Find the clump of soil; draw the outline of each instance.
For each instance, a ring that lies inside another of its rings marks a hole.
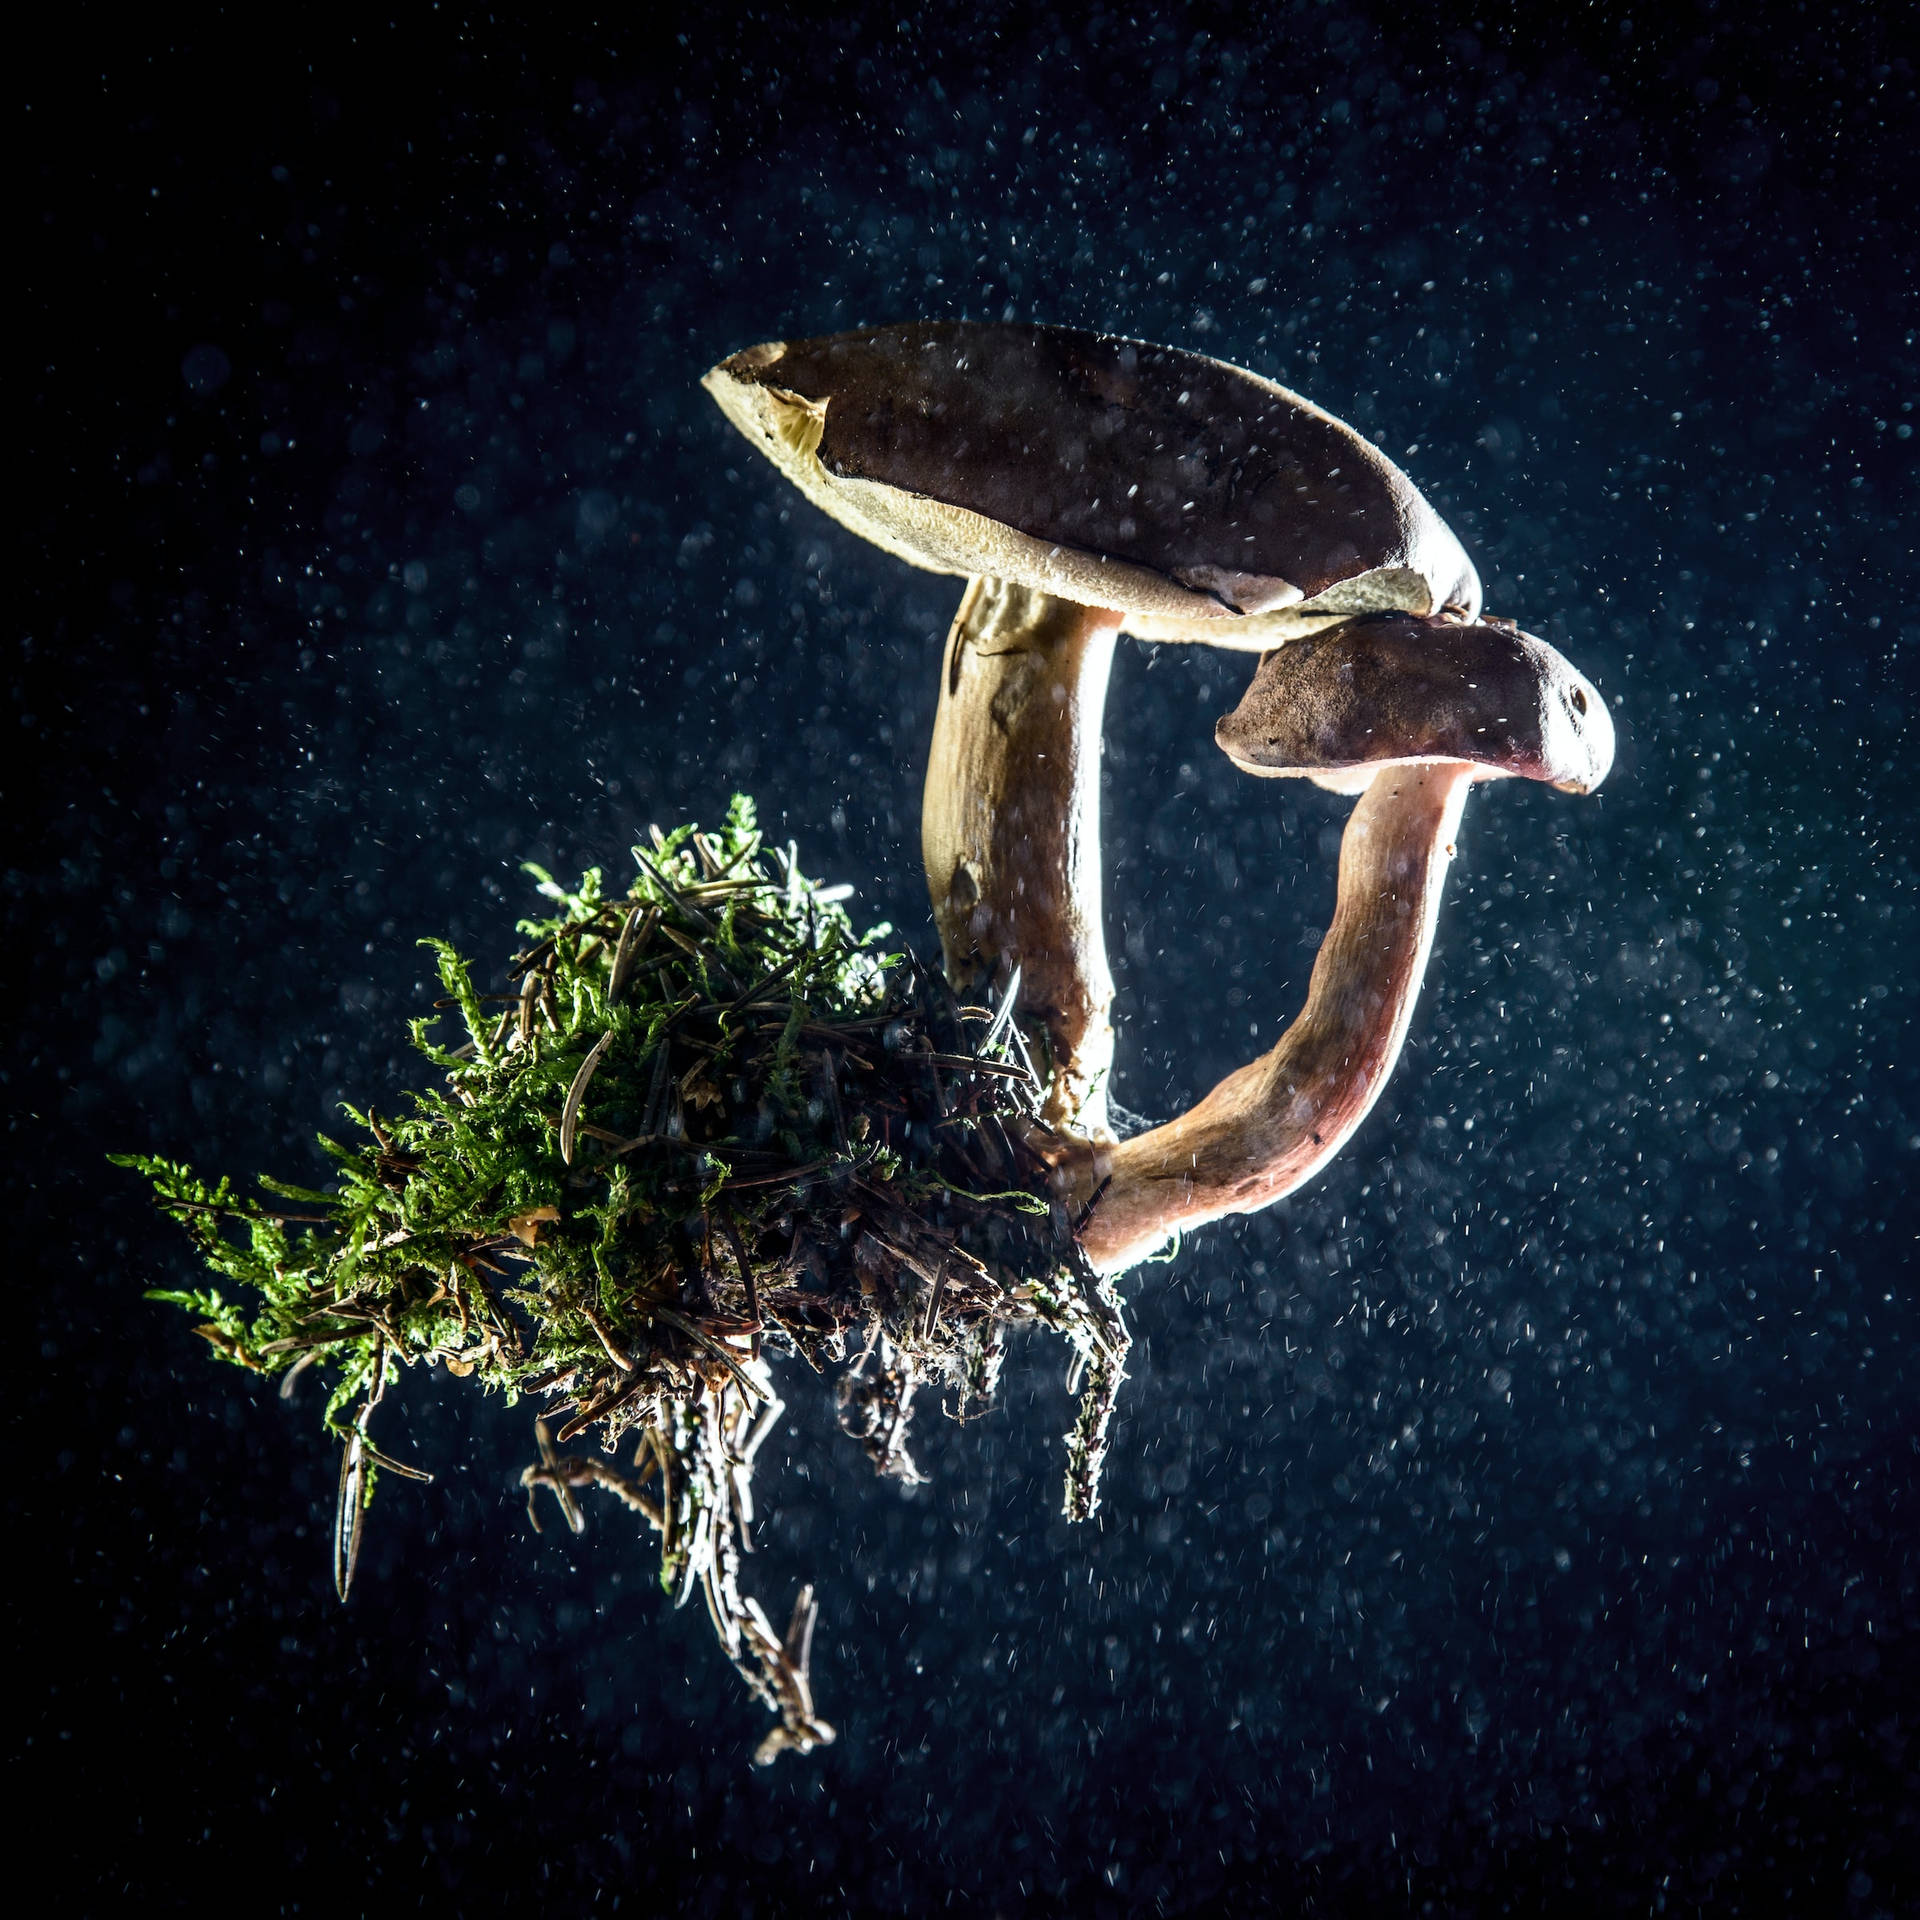
[[[781,1412],[772,1363],[796,1354],[817,1373],[833,1368],[840,1419],[884,1475],[917,1479],[908,1442],[916,1394],[932,1388],[959,1420],[990,1404],[1009,1328],[1036,1322],[1073,1343],[1084,1390],[1068,1450],[1066,1512],[1090,1515],[1128,1340],[1117,1298],[1092,1272],[1047,1187],[1042,1088],[1010,1010],[960,1005],[943,981],[851,924],[839,899],[801,875],[792,849],[767,848],[742,797],[718,832],[655,830],[627,892],[610,896],[597,869],[571,891],[533,869],[554,913],[526,923],[501,990],[480,992],[465,958],[434,940],[446,999],[467,1037],[450,1050],[435,1042],[436,1016],[412,1022],[414,1045],[445,1077],[399,1113],[355,1112],[359,1142],[321,1141],[339,1175],[325,1192],[261,1178],[274,1207],[163,1159],[122,1157],[153,1181],[159,1206],[185,1224],[212,1272],[252,1297],[244,1306],[213,1289],[155,1291],[192,1311],[220,1357],[259,1373],[330,1372],[326,1425],[343,1447],[334,1555],[341,1596],[351,1584],[368,1504],[382,1471],[426,1479],[374,1445],[373,1414],[400,1368],[434,1364],[506,1396],[542,1399],[528,1505],[545,1488],[577,1531],[583,1489],[610,1491],[659,1534],[661,1582],[680,1604],[701,1592],[722,1646],[777,1719],[756,1759],[832,1739],[810,1700],[808,1658],[816,1604],[804,1588],[783,1635],[738,1584],[757,1450]]]

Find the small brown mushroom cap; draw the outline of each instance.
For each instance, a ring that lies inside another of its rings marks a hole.
[[[1118,611],[1136,635],[1258,650],[1369,611],[1478,616],[1481,584],[1459,542],[1407,477],[1363,436],[1308,401],[1255,373],[1190,352],[1064,328],[931,322],[750,347],[713,367],[703,382],[729,417],[812,501],[853,530],[913,565],[955,574],[995,576],[1072,601]]]
[[[1264,656],[1240,705],[1216,725],[1216,742],[1243,771],[1266,776],[1303,775],[1341,792],[1363,789],[1381,766],[1427,761],[1471,762],[1481,779],[1516,775],[1585,794],[1600,785],[1612,763],[1615,731],[1606,704],[1596,689],[1552,646],[1505,623],[1462,623],[1388,615],[1355,621],[1297,640]]]

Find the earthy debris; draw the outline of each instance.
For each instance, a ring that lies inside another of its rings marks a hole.
[[[699,1589],[727,1655],[780,1721],[756,1759],[825,1744],[834,1732],[814,1711],[808,1670],[816,1602],[807,1588],[783,1637],[737,1581],[750,1541],[752,1460],[780,1411],[770,1362],[796,1352],[816,1370],[844,1366],[834,1389],[842,1424],[886,1476],[916,1481],[908,1430],[918,1389],[931,1384],[959,1419],[990,1402],[1010,1327],[1038,1322],[1072,1342],[1086,1386],[1068,1449],[1067,1512],[1090,1515],[1128,1340],[1117,1299],[1089,1266],[1048,1190],[1044,1093],[1008,1010],[959,1005],[943,981],[853,929],[834,891],[806,881],[790,853],[766,855],[748,803],[738,800],[718,834],[659,833],[626,894],[608,897],[597,871],[572,892],[536,873],[557,913],[530,923],[499,994],[476,991],[467,961],[434,941],[447,1002],[465,1021],[465,1043],[447,1051],[416,1021],[414,1042],[445,1077],[399,1118],[364,1119],[366,1145],[322,1141],[340,1173],[331,1193],[261,1182],[306,1211],[290,1217],[163,1160],[131,1157],[216,1273],[259,1297],[251,1314],[211,1289],[158,1293],[191,1309],[221,1357],[270,1374],[315,1364],[335,1373],[326,1422],[343,1446],[334,1564],[342,1597],[350,1589],[367,1508],[381,1470],[414,1474],[376,1449],[368,1428],[396,1365],[437,1364],[492,1389],[544,1398],[527,1497],[546,1488],[576,1532],[585,1522],[576,1494],[596,1487],[617,1497],[659,1534],[662,1586],[682,1605]],[[630,1435],[640,1450],[630,1475],[611,1460]],[[600,1457],[557,1451],[590,1434]]]

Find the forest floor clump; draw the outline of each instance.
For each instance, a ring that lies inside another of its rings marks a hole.
[[[1083,1392],[1068,1449],[1066,1512],[1090,1515],[1128,1340],[1117,1297],[1089,1266],[1048,1186],[1042,1085],[1011,1009],[961,1005],[941,978],[851,925],[838,890],[818,887],[757,831],[751,803],[738,797],[718,832],[654,830],[631,887],[612,895],[595,869],[572,891],[532,868],[552,912],[519,925],[526,943],[492,992],[449,944],[432,940],[446,999],[411,1027],[415,1046],[445,1078],[397,1110],[348,1110],[360,1138],[321,1141],[338,1174],[325,1191],[261,1177],[270,1205],[165,1158],[117,1156],[153,1181],[158,1206],[184,1224],[213,1274],[251,1296],[244,1305],[214,1287],[154,1291],[196,1314],[198,1331],[224,1360],[285,1381],[312,1366],[332,1377],[325,1424],[343,1446],[333,1560],[342,1598],[351,1585],[368,1504],[381,1473],[428,1479],[374,1444],[374,1412],[402,1368],[435,1364],[486,1389],[541,1401],[527,1498],[548,1492],[577,1532],[582,1491],[609,1491],[659,1534],[661,1584],[680,1605],[700,1591],[726,1653],[777,1719],[756,1760],[832,1739],[810,1696],[813,1590],[803,1588],[784,1634],[738,1583],[751,1538],[753,1458],[782,1412],[771,1363],[794,1355],[833,1381],[840,1422],[884,1475],[918,1479],[908,1442],[916,1394],[930,1388],[963,1421],[991,1403],[1009,1328],[1038,1323],[1072,1343]],[[449,1049],[434,1037],[441,1013],[458,1016],[466,1038]]]

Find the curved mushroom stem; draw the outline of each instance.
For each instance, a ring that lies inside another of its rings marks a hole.
[[[1048,1124],[1096,1139],[1106,1139],[1106,1090],[1114,1048],[1109,1012],[1114,992],[1102,930],[1098,777],[1101,722],[1120,614],[1077,605],[1003,580],[978,575],[970,581],[948,637],[922,813],[923,854],[948,976],[960,988],[1020,974],[1018,1013],[1030,1038],[1044,1042]]]
[[[1423,978],[1464,800],[1476,768],[1445,760],[1382,769],[1357,804],[1342,838],[1336,910],[1313,970],[1305,1007],[1274,1050],[1231,1075],[1183,1117],[1116,1145],[1097,1144],[1070,1152],[1056,1175],[1068,1207],[1089,1212],[1078,1236],[1095,1268],[1111,1274],[1133,1265],[1181,1229],[1265,1207],[1299,1187],[1332,1158],[1368,1113],[1397,1061]]]

